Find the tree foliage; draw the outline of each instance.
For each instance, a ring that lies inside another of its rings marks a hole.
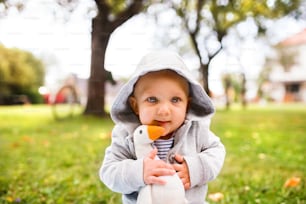
[[[97,14],[92,18],[91,49],[92,54],[91,59],[90,76],[88,84],[88,96],[87,103],[84,114],[103,116],[107,115],[104,109],[104,100],[105,90],[104,85],[107,80],[111,79],[110,72],[107,72],[104,68],[104,58],[109,39],[113,31],[129,19],[143,10],[151,2],[147,0],[94,0],[95,5],[95,9],[89,8],[91,15],[93,13]],[[13,8],[22,9],[25,3],[21,0],[0,0],[0,15],[5,15],[8,9]],[[56,0],[55,2],[62,8],[68,12],[73,12],[80,2],[77,0]],[[95,10],[95,12],[91,11]]]
[[[14,8],[20,11],[21,10],[24,8],[24,1],[20,0],[0,0],[0,17],[5,16],[6,16],[8,10],[12,8]]]
[[[5,98],[14,95],[27,95],[31,102],[37,102],[38,88],[43,85],[44,75],[44,66],[42,62],[29,52],[14,48],[10,49],[0,45],[0,97]]]
[[[229,31],[232,28],[239,23],[242,22],[248,18],[253,18],[257,24],[259,32],[257,33],[264,33],[266,29],[263,23],[265,19],[270,19],[279,18],[297,9],[300,4],[300,0],[285,1],[281,0],[270,1],[268,0],[260,0],[256,1],[250,0],[239,0],[235,1],[225,0],[183,0],[176,3],[172,3],[172,6],[180,17],[186,30],[190,37],[192,45],[200,61],[200,69],[202,73],[204,83],[204,87],[207,93],[209,93],[208,79],[209,65],[211,61],[222,49],[222,41]],[[216,49],[209,49],[207,42],[212,39],[214,39],[219,43],[219,47]],[[209,28],[210,32],[202,31]]]

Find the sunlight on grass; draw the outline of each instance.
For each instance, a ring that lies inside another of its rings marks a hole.
[[[102,119],[77,115],[60,120],[54,120],[50,106],[17,106],[15,107],[0,107],[0,199],[0,203],[68,203],[113,204],[120,203],[121,196],[108,190],[98,179],[98,170],[102,161],[105,148],[110,142],[110,134],[113,124],[109,119]],[[305,203],[305,156],[306,109],[302,106],[290,106],[250,107],[246,110],[236,107],[231,111],[218,110],[212,121],[212,130],[221,138],[227,149],[227,155],[224,167],[219,177],[209,184],[210,203],[284,203],[288,204]],[[292,182],[286,187],[285,182]]]

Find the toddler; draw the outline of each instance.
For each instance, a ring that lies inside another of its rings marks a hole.
[[[123,194],[122,200],[124,204],[136,204],[139,190],[147,184],[162,185],[166,182],[159,176],[172,175],[177,173],[184,186],[188,203],[200,204],[205,202],[207,191],[207,183],[216,178],[222,168],[225,156],[225,149],[219,138],[212,133],[209,128],[211,118],[214,112],[214,108],[211,101],[200,84],[196,81],[187,68],[180,56],[173,52],[167,51],[151,52],[142,58],[134,74],[118,94],[111,109],[111,115],[115,125],[112,134],[112,143],[106,150],[104,160],[100,170],[100,177],[104,184],[112,190]],[[155,149],[145,158],[136,158],[133,139],[133,132],[140,124],[147,125],[155,125],[164,127],[165,132],[154,144]],[[153,160],[157,154],[161,160]]]

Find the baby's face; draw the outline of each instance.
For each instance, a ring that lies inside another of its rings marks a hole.
[[[139,117],[141,123],[147,125],[156,125],[164,127],[166,131],[163,136],[169,135],[171,133],[181,126],[185,119],[189,98],[189,89],[187,81],[183,78],[177,74],[171,71],[160,71],[146,74],[140,78],[135,86],[134,92],[134,96],[130,97],[130,104],[134,111]]]

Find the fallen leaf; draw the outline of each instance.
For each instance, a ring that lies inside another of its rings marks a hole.
[[[27,143],[33,143],[33,138],[30,137],[25,135],[25,136],[22,137],[22,140]]]
[[[11,196],[7,196],[9,197],[6,197],[6,201],[10,203],[13,202],[13,198]]]
[[[50,142],[47,140],[43,140],[45,141],[42,141],[43,146],[47,148],[48,147],[50,146]]]
[[[294,187],[298,186],[301,180],[301,178],[297,177],[293,177],[288,179],[287,179],[284,185],[284,187],[288,188],[289,187]]]
[[[13,142],[11,145],[12,148],[16,148],[20,146],[21,145],[17,142]]]
[[[222,193],[218,192],[217,193],[213,193],[208,195],[208,198],[213,201],[216,202],[217,202],[221,201],[224,197],[224,195]]]

